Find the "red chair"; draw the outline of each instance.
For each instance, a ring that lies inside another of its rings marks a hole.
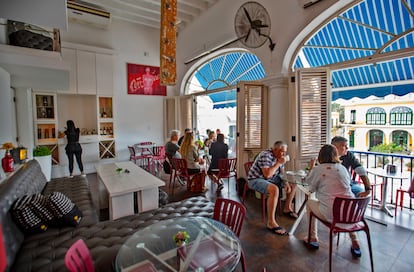
[[[7,266],[7,259],[4,240],[3,236],[2,225],[1,223],[0,226],[0,271],[5,271]]]
[[[230,199],[221,198],[217,198],[215,202],[213,217],[214,219],[223,223],[229,227],[233,231],[237,237],[239,237],[246,214],[246,208],[240,203]],[[242,267],[243,271],[247,271],[245,257],[243,249],[241,252],[241,259]]]
[[[128,149],[130,153],[130,161],[134,161],[134,162],[136,165],[138,160],[138,165],[143,168],[145,168],[149,171],[150,171],[152,164],[152,153],[151,155],[147,154],[137,153],[134,146],[128,146]]]
[[[334,233],[338,233],[337,246],[339,243],[339,233],[343,232],[347,233],[351,232],[362,231],[366,232],[368,243],[370,256],[371,270],[374,271],[372,250],[369,227],[364,218],[365,211],[370,200],[370,196],[360,198],[349,198],[337,197],[334,199],[333,210],[333,218],[332,222],[325,221],[321,219],[312,212],[310,212],[308,235],[308,237],[311,237],[311,228],[312,218],[314,217],[330,229],[329,259],[329,271],[332,271],[332,242]]]
[[[262,221],[265,222],[266,206],[266,198],[265,194],[261,193],[260,192],[261,197],[262,211]],[[249,161],[249,162],[244,163],[244,167],[246,174],[247,177],[248,175],[248,174],[252,165],[253,165],[253,161]],[[244,187],[242,199],[242,203],[244,204],[246,196],[247,191],[251,188],[248,187],[248,182],[246,182]],[[280,202],[279,203],[280,205]]]
[[[65,258],[65,264],[67,268],[70,272],[94,272],[94,266],[93,261],[88,248],[84,241],[81,239],[79,239],[70,247],[66,253]]]
[[[155,167],[157,170],[160,166],[161,168],[164,161],[166,156],[165,151],[165,147],[163,146],[154,146],[153,149],[153,154],[152,159],[154,167]]]
[[[233,177],[237,180],[237,174],[236,170],[237,158],[227,158],[225,159],[219,159],[218,166],[218,170],[217,179],[218,183],[221,179],[227,178],[228,182],[228,194],[230,191],[230,178]]]
[[[172,194],[174,194],[175,181],[179,178],[182,178],[186,180],[187,184],[187,188],[188,192],[190,190],[189,186],[191,186],[191,184],[190,180],[193,175],[189,175],[188,172],[187,162],[186,159],[180,158],[172,158],[171,161],[174,171],[172,183]],[[170,181],[170,185],[171,187],[171,183]]]

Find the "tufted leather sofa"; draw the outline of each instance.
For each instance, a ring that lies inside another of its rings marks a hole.
[[[86,178],[58,179],[47,182],[36,160],[28,162],[11,177],[0,185],[0,220],[3,226],[8,264],[8,271],[65,271],[64,256],[69,247],[77,240],[82,238],[88,246],[95,264],[96,271],[114,271],[114,262],[118,251],[122,244],[137,230],[158,221],[183,216],[197,216],[212,217],[214,204],[203,197],[193,197],[182,201],[170,203],[163,207],[143,213],[126,217],[116,220],[99,222],[97,214],[94,207]],[[47,194],[54,191],[60,191],[67,195],[83,211],[83,219],[78,227],[50,228],[43,233],[25,236],[13,222],[9,210],[13,202],[18,198],[26,194],[31,194],[41,192]]]

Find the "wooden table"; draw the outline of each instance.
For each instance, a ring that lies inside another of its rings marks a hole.
[[[136,213],[135,210],[138,212],[142,212],[158,208],[159,191],[158,187],[166,185],[165,183],[157,177],[149,173],[132,162],[128,161],[126,162],[120,162],[96,166],[97,174],[98,178],[104,185],[108,194],[109,212],[109,216],[111,220]],[[116,170],[121,167],[123,169],[119,174]],[[134,203],[134,197],[136,200],[136,205]],[[130,173],[125,172],[126,168]],[[134,208],[137,205],[137,209]]]
[[[386,201],[388,182],[389,177],[392,181],[394,179],[398,179],[402,180],[405,179],[409,179],[409,176],[402,173],[396,172],[398,173],[388,173],[385,169],[379,168],[369,168],[368,167],[367,172],[376,176],[384,178],[383,179],[383,188],[382,197],[381,201],[379,205],[379,209],[385,212],[390,216],[393,217],[393,215],[386,205]]]

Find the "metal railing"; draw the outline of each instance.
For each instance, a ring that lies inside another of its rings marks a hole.
[[[399,180],[398,184],[392,179],[388,186],[388,190],[386,198],[386,202],[393,204],[395,203],[396,190],[399,188],[406,190],[408,189],[414,176],[413,177],[414,156],[392,153],[388,153],[370,152],[351,150],[351,151],[359,160],[362,165],[366,168],[376,168],[378,167],[385,168],[386,165],[391,164],[397,166],[397,172],[403,173],[409,177],[409,179]],[[411,198],[407,195],[405,195],[403,205],[406,208],[413,209],[413,202]],[[373,193],[373,197],[377,198],[380,194],[379,190],[375,190]],[[370,180],[376,181],[377,176],[369,175]]]

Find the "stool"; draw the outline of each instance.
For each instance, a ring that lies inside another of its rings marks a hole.
[[[400,186],[400,188],[396,190],[396,195],[395,206],[394,217],[396,217],[397,207],[399,205],[401,208],[401,212],[403,207],[404,193],[407,193],[407,191],[403,189]],[[399,199],[400,197],[400,203],[398,204]]]

